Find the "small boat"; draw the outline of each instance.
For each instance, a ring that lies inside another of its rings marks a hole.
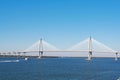
[[[27,56],[25,59],[26,60],[28,60]]]

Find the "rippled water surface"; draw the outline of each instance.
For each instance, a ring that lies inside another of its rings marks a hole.
[[[116,61],[115,62],[114,58],[95,58],[90,61],[90,62],[85,59],[87,58],[46,58],[40,59],[32,58],[27,61],[21,58],[22,59],[10,58],[0,58],[0,80],[117,80],[120,76],[120,60]]]

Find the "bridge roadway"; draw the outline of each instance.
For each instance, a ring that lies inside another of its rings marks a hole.
[[[95,50],[91,51],[88,50],[76,51],[62,50],[58,50],[56,51],[30,51],[16,52],[15,54],[9,53],[10,54],[6,53],[2,54],[0,52],[0,57],[34,57],[32,56],[28,56],[24,54],[27,53],[36,53],[34,52],[38,53],[37,52],[39,53],[39,56],[33,56],[36,57],[40,58],[44,57],[46,57],[42,55],[43,52],[87,52],[88,54],[88,60],[91,60],[92,58],[92,53],[114,53],[116,55],[115,58],[116,62],[118,59],[118,53],[120,53],[120,52],[114,51],[109,52],[107,51],[108,52],[104,51],[93,51]],[[45,56],[47,57],[49,56]],[[50,55],[49,57],[51,57]],[[22,54],[22,55],[21,56],[21,54]],[[57,57],[57,56],[56,55],[56,57]]]
[[[64,50],[52,51],[48,50],[50,51],[29,51],[17,52],[20,53],[28,53],[41,52],[91,52],[86,50],[78,51],[74,51]],[[104,51],[90,51],[93,53],[120,53],[120,52],[114,51],[113,52],[111,51],[112,52]]]

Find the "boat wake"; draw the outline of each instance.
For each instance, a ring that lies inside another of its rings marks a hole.
[[[9,62],[19,62],[19,60],[0,60],[0,63]]]

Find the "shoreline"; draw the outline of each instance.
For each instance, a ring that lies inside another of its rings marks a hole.
[[[0,55],[0,58],[27,58],[25,57],[30,58],[38,58],[38,56],[21,56],[15,55],[17,56],[13,55]],[[61,56],[43,56],[40,58],[89,58],[87,57],[82,56],[80,57],[73,57]],[[94,58],[116,58],[114,57],[91,57]],[[118,58],[120,58],[119,56]]]

